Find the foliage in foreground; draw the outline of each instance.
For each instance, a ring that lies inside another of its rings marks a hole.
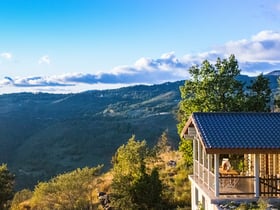
[[[90,168],[86,167],[81,169],[77,169],[71,172],[59,175],[52,179],[48,182],[40,182],[35,188],[32,196],[29,202],[31,209],[37,210],[46,209],[58,209],[56,210],[65,209],[73,209],[71,210],[80,209],[89,209],[92,204],[92,191],[95,186],[94,178],[98,176],[102,167],[103,166],[99,166],[94,168]]]
[[[115,155],[112,159],[113,167],[110,171],[104,174],[100,174],[101,165],[95,168],[85,168],[59,175],[47,182],[38,183],[33,192],[25,189],[16,193],[13,200],[11,210],[22,210],[28,208],[32,210],[45,209],[65,210],[69,209],[73,210],[78,209],[103,209],[98,200],[97,193],[102,192],[107,193],[111,202],[110,205],[118,209],[155,209],[183,209],[190,205],[190,187],[188,179],[188,170],[180,152],[171,150],[168,140],[168,136],[165,132],[159,139],[158,143],[154,148],[149,149],[145,141],[137,141],[133,135],[127,143],[119,147]],[[169,165],[170,160],[176,164]]]
[[[33,192],[27,189],[24,189],[20,191],[15,194],[11,204],[11,210],[17,210],[28,209],[30,205],[29,204],[28,200],[32,198],[33,194]]]
[[[280,205],[278,201],[269,201],[269,199],[259,198],[260,199],[256,202],[257,201],[247,202],[234,201],[226,202],[226,201],[220,204],[219,207],[220,209],[225,210],[229,209],[236,210],[256,210],[275,209],[279,209],[280,207]],[[199,209],[203,207],[202,206],[201,204]]]
[[[113,170],[112,193],[112,200],[113,206],[119,209],[148,209],[160,209],[159,206],[161,203],[161,196],[162,186],[157,169],[153,168],[151,173],[148,175],[146,168],[145,159],[148,153],[148,149],[145,141],[136,141],[134,136],[129,139],[127,144],[120,147],[117,151],[113,161]]]
[[[13,193],[14,181],[14,175],[10,173],[10,172],[6,164],[2,164],[1,166],[0,164],[0,209],[7,209],[9,205],[8,201],[12,199],[13,197],[14,191]]]

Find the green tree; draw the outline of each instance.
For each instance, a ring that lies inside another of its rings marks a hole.
[[[140,177],[136,180],[134,185],[133,186],[131,191],[132,193],[133,203],[137,204],[137,209],[142,210],[162,209],[162,200],[161,196],[163,188],[162,183],[159,178],[159,174],[157,169],[153,169],[150,175],[146,173],[145,168],[146,167],[142,167],[142,172]]]
[[[71,210],[80,209],[88,209],[92,204],[92,200],[91,196],[92,192],[94,186],[92,184],[94,180],[99,174],[102,167],[103,166],[99,166],[94,168],[90,168],[86,167],[82,169],[77,169],[71,172],[59,175],[48,182],[42,182],[38,184],[35,188],[33,196],[31,200],[31,204],[34,209],[58,209],[56,210],[65,209],[73,209]]]
[[[7,164],[4,164],[0,165],[0,209],[7,209],[8,207],[8,201],[12,199],[14,194],[14,181],[15,177],[8,169]]]
[[[191,67],[189,71],[191,78],[190,80],[186,80],[184,86],[180,86],[181,95],[181,99],[178,116],[179,123],[178,126],[178,132],[180,133],[190,115],[194,112],[225,111],[238,111],[243,108],[243,103],[244,98],[243,89],[243,84],[237,80],[237,76],[240,75],[240,71],[237,60],[236,60],[234,55],[232,55],[227,59],[222,59],[218,58],[215,65],[206,60],[202,62],[201,66],[196,65]]]
[[[154,169],[151,174],[147,174],[146,170],[145,161],[146,156],[147,158],[148,150],[147,145],[145,141],[136,141],[133,135],[128,141],[126,145],[122,145],[117,151],[113,159],[113,169],[112,192],[112,204],[114,208],[127,210],[134,209],[156,209],[156,205],[160,205],[161,189],[162,191],[161,184],[157,171]]]
[[[123,145],[119,147],[115,155],[112,160],[114,173],[120,173],[124,175],[131,174],[135,177],[137,177],[139,172],[139,168],[144,164],[144,161],[148,153],[148,149],[147,144],[145,140],[141,141],[136,141],[134,134],[128,141],[126,145]]]
[[[271,110],[271,94],[272,92],[269,86],[269,79],[265,78],[261,73],[256,79],[257,80],[252,81],[250,86],[247,87],[248,89],[246,96],[246,104],[245,108],[249,111],[264,112],[270,112]]]
[[[278,87],[276,92],[274,96],[274,111],[275,111],[279,112],[280,110],[280,79],[279,77],[277,81],[278,83]]]
[[[141,168],[144,164],[144,160],[147,154],[148,150],[147,146],[146,141],[136,141],[134,134],[128,141],[126,145],[119,147],[112,161],[113,165],[113,169],[112,192],[112,200],[113,206],[122,209],[137,209],[137,205],[135,204],[133,199],[132,192],[134,185],[137,179],[141,178]]]
[[[233,54],[227,59],[223,59],[217,58],[216,63],[212,64],[206,60],[202,62],[201,66],[192,66],[189,70],[191,78],[190,80],[186,80],[184,86],[180,86],[181,98],[178,114],[178,133],[180,134],[187,120],[193,112],[223,112],[258,111],[270,111],[271,98],[270,97],[271,92],[268,80],[261,75],[246,89],[245,84],[244,84],[238,80],[241,70],[239,69],[238,62]],[[186,162],[189,163],[192,158],[191,148],[191,144],[186,141],[181,141],[179,148],[179,150],[185,153]]]
[[[169,141],[168,140],[168,136],[167,131],[164,131],[161,136],[158,140],[157,144],[155,146],[153,149],[154,150],[156,154],[167,152],[169,152],[171,149],[171,145]]]
[[[182,152],[183,157],[187,166],[191,166],[193,162],[193,153],[192,144],[192,140],[186,139],[182,139],[179,144],[179,151]]]

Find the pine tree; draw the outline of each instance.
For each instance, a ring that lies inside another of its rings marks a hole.
[[[7,202],[13,198],[14,192],[13,187],[14,189],[14,182],[15,176],[9,171],[7,166],[6,164],[2,164],[0,167],[0,209],[8,209],[8,204]]]

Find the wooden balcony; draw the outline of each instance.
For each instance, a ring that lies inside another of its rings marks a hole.
[[[219,185],[218,192],[219,190],[219,194],[218,198],[224,199],[225,198],[229,198],[233,199],[235,198],[239,199],[246,198],[254,198],[258,193],[262,197],[275,197],[280,198],[280,176],[270,176],[266,175],[266,176],[259,177],[259,184],[258,188],[260,193],[255,192],[256,188],[255,183],[256,185],[256,176],[252,176],[244,174],[239,174],[237,171],[233,170],[224,171],[220,170],[217,177]],[[193,177],[192,175],[191,178],[200,188],[207,192],[210,197],[215,198],[215,189],[216,177],[214,173],[210,169],[210,171],[201,164],[196,161],[195,160],[194,165]]]
[[[254,183],[255,177],[253,176],[233,175],[220,175],[219,180],[219,193],[221,196],[223,195],[227,197],[231,196],[238,197],[252,197],[255,195],[254,188]]]

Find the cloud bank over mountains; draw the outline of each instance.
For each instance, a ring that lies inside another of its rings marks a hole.
[[[21,78],[12,78],[8,75],[4,78],[0,80],[0,93],[7,92],[8,89],[14,92],[30,91],[35,92],[39,91],[44,92],[78,92],[90,89],[101,89],[112,88],[136,84],[155,84],[170,81],[184,80],[189,78],[188,69],[193,65],[199,65],[205,58],[211,62],[215,62],[217,57],[226,58],[233,53],[237,57],[242,74],[255,75],[280,69],[280,33],[272,31],[262,31],[248,39],[244,39],[235,41],[230,41],[221,46],[214,47],[211,51],[204,52],[196,54],[187,54],[179,58],[172,52],[167,53],[156,59],[143,57],[138,60],[131,66],[117,66],[108,73],[99,73],[95,74],[87,73],[70,73],[61,75],[45,76],[36,76]],[[2,60],[8,60],[12,58],[12,54],[6,52],[0,53],[0,65]],[[50,59],[48,55],[40,57],[39,64],[50,64]]]

